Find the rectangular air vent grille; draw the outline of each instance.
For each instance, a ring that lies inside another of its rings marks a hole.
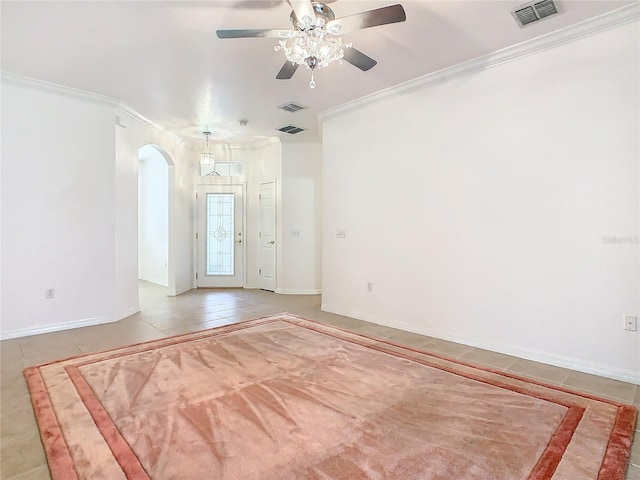
[[[534,4],[534,7],[539,18],[543,19],[554,14],[559,13],[553,1],[551,0],[545,0]]]
[[[290,134],[296,134],[307,130],[308,129],[302,127],[291,125],[287,125],[276,129],[279,131]]]
[[[297,103],[293,102],[289,102],[279,106],[277,107],[288,112],[294,113],[298,111],[306,109],[307,107]]]
[[[514,11],[515,15],[521,26],[527,25],[528,24],[540,20],[535,13],[534,8],[530,6]]]
[[[531,2],[520,6],[511,12],[518,25],[522,27],[541,20],[553,15],[559,13],[557,8],[553,0],[543,0],[541,1]]]

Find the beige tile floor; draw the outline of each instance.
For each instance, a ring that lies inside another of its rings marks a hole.
[[[640,386],[525,360],[442,340],[410,333],[320,311],[320,296],[303,296],[281,295],[258,290],[227,289],[219,290],[195,290],[176,297],[167,297],[163,288],[141,281],[139,313],[115,323],[2,341],[0,345],[1,363],[0,408],[0,480],[38,480],[50,478],[22,371],[25,367],[78,354],[98,351],[222,325],[256,317],[285,311],[394,341],[529,377],[630,403],[640,407]],[[631,461],[627,473],[627,480],[640,480],[640,439],[632,447]]]

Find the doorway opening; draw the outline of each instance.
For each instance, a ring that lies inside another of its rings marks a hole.
[[[174,181],[174,162],[165,150],[155,145],[146,145],[138,149],[138,279],[166,289],[167,295],[175,295],[175,280],[173,272],[173,261],[170,240],[170,209],[172,185]]]

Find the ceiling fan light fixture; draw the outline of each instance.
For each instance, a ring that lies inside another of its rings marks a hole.
[[[289,32],[286,38],[280,40],[278,45],[275,48],[276,51],[283,51],[287,60],[294,64],[302,65],[309,69],[323,68],[337,60],[341,65],[345,49],[351,48],[351,44],[343,41],[341,37],[332,35],[324,28],[318,27],[305,30],[296,30]],[[314,89],[315,85],[312,72],[312,78],[309,86]]]
[[[312,73],[310,87],[314,88],[316,84],[313,75],[315,68],[323,68],[336,60],[341,65],[343,59],[362,71],[368,71],[378,63],[374,60],[342,40],[338,33],[344,34],[368,28],[406,21],[406,13],[403,7],[399,4],[373,9],[336,19],[335,15],[331,8],[319,0],[287,0],[293,8],[290,17],[294,30],[252,29],[217,30],[217,37],[222,38],[238,38],[265,37],[282,39],[274,47],[275,51],[284,51],[287,60],[276,75],[276,80],[290,80],[300,65],[305,65]],[[532,0],[540,2],[551,2],[554,0]]]

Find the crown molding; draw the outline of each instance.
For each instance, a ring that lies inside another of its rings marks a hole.
[[[158,125],[126,104],[120,101],[117,106],[118,111],[125,114],[134,119],[147,126],[153,127],[162,130],[165,128]]]
[[[213,145],[221,146],[226,150],[254,150],[266,147],[270,145],[280,143],[279,137],[266,137],[268,138],[263,138],[256,141],[243,143],[227,143],[218,141],[213,143]]]
[[[117,98],[102,95],[79,89],[74,88],[8,72],[0,72],[0,81],[4,83],[60,95],[70,98],[110,107],[116,109],[118,113],[123,113],[146,126],[151,127],[167,134],[179,142],[187,144],[184,138],[176,134],[164,127],[154,122]],[[242,144],[221,143],[227,148],[231,150],[253,150],[281,142],[278,136],[273,136]]]
[[[176,140],[181,143],[185,143],[185,139],[162,126],[154,122],[134,109],[128,105],[120,101],[117,106],[118,112],[123,113],[146,126],[151,127],[157,130],[165,133],[172,137]]]
[[[99,105],[110,107],[129,116],[145,125],[167,133],[180,142],[184,142],[184,139],[163,127],[155,123],[115,97],[107,96],[79,89],[24,76],[8,72],[0,72],[0,81],[3,83],[55,94]]]
[[[279,137],[275,136],[273,137],[268,137],[264,139],[259,140],[251,144],[255,148],[261,148],[266,147],[273,144],[277,144],[281,143],[281,141]]]
[[[120,102],[116,98],[98,94],[91,92],[45,81],[8,72],[2,72],[0,75],[0,81],[4,83],[27,88],[56,94],[75,99],[100,105],[112,107],[117,107]]]
[[[635,2],[615,10],[515,45],[442,69],[360,98],[319,113],[318,117],[321,124],[327,120],[381,101],[390,97],[408,93],[414,90],[428,88],[460,77],[467,76],[510,61],[541,52],[608,30],[636,21],[640,18],[640,2]]]
[[[277,144],[281,143],[279,137],[267,137],[254,142],[238,143],[229,143],[222,141],[216,141],[210,142],[212,149],[218,149],[232,151],[251,151],[269,146],[273,144]],[[201,152],[202,148],[200,143],[195,141],[188,144],[188,148],[194,151]]]

